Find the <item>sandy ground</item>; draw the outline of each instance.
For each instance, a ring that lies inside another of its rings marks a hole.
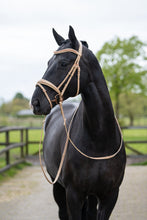
[[[8,181],[3,182],[0,186],[0,220],[58,220],[58,210],[56,205],[53,199],[52,192],[52,186],[48,184],[43,175],[39,166],[34,166],[26,168]],[[147,166],[127,166],[124,180],[120,190],[119,198],[112,215],[110,220],[147,220]]]

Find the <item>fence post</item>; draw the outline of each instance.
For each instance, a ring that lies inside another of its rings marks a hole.
[[[28,128],[26,128],[26,156],[30,155],[29,154],[28,143]]]
[[[21,134],[20,138],[20,142],[23,143],[23,130],[24,129],[20,130],[20,134]],[[20,155],[22,159],[24,156],[24,154],[23,147],[21,147],[21,155]]]
[[[6,165],[9,165],[10,163],[10,154],[9,149],[6,153]],[[6,133],[5,139],[6,137],[6,148],[9,144],[9,131],[6,131],[5,135]]]

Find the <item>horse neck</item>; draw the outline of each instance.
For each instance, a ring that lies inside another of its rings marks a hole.
[[[81,95],[82,95],[83,105],[83,120],[85,125],[91,134],[97,139],[98,135],[99,134],[105,138],[107,137],[110,141],[110,137],[114,138],[115,133],[114,130],[116,125],[113,108],[112,105],[108,90],[102,71],[98,63],[97,63],[94,68],[94,69],[91,73],[91,80],[90,82],[84,90]]]

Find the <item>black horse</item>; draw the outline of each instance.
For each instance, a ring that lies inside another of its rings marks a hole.
[[[123,179],[126,161],[125,149],[123,143],[120,151],[113,157],[109,159],[95,160],[87,158],[74,149],[69,141],[67,151],[60,176],[58,180],[53,186],[53,192],[55,200],[59,207],[59,218],[62,220],[108,220],[117,200],[119,191],[119,187]],[[89,50],[86,42],[82,41],[82,55],[79,62],[80,68],[80,84],[79,93],[83,96],[73,120],[70,132],[71,139],[78,148],[87,155],[94,157],[98,156],[103,157],[111,155],[118,151],[121,144],[121,136],[120,131],[116,122],[112,105],[106,83],[100,66],[94,54]],[[45,115],[49,114],[46,119],[43,149],[44,158],[47,170],[53,181],[59,166],[67,135],[63,124],[63,120],[58,103],[59,99],[56,91],[43,84],[41,88],[37,85],[31,101],[34,113],[38,115]],[[56,87],[63,81],[75,62],[78,55],[68,51],[69,52],[56,54],[49,60],[47,69],[42,79],[52,82]],[[71,26],[69,32],[69,39],[66,40],[62,37],[53,29],[54,36],[59,46],[58,51],[70,48],[79,51],[79,43]],[[64,93],[63,98],[65,100],[69,97],[75,96],[77,89],[77,82],[78,78],[76,70]],[[75,104],[64,101],[63,106],[67,126],[68,126],[76,108]],[[51,101],[50,105],[45,94],[42,89],[45,89],[46,93]],[[67,79],[61,87],[61,91],[66,83]],[[52,101],[56,96],[56,102]],[[53,108],[51,112],[51,104]]]

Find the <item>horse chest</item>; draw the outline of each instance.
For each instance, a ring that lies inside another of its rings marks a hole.
[[[83,191],[87,194],[97,194],[104,193],[111,190],[114,187],[118,184],[118,181],[120,177],[119,169],[119,167],[117,173],[115,168],[116,164],[115,160],[110,162],[111,161],[93,161],[85,158],[81,156],[76,155],[76,157],[73,157],[71,161],[69,158],[65,162],[64,169],[62,178],[65,185],[69,185],[72,184],[76,188]]]

